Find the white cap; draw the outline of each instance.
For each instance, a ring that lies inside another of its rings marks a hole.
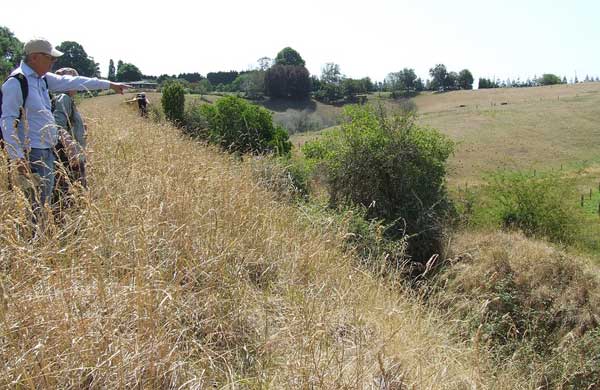
[[[38,38],[30,40],[26,43],[24,47],[24,51],[25,55],[36,53],[42,53],[47,54],[53,57],[59,57],[63,55],[63,53],[53,48],[49,41],[48,41],[43,38]]]

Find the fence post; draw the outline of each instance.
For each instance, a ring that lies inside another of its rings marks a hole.
[[[592,198],[592,190],[591,188],[589,193],[590,201]]]
[[[584,196],[582,193],[581,197],[581,201],[580,203],[582,208],[584,205]]]

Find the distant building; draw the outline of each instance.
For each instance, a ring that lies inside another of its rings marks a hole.
[[[158,86],[158,83],[153,81],[142,80],[140,81],[130,82],[126,82],[126,84],[131,85],[133,88],[138,89],[149,89],[156,90]]]

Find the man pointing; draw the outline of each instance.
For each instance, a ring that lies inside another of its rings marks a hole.
[[[53,64],[63,53],[57,50],[45,39],[33,39],[25,44],[24,49],[25,58],[18,68],[14,70],[2,86],[2,101],[0,123],[6,150],[12,165],[19,174],[39,181],[39,199],[31,199],[34,210],[49,202],[54,187],[55,167],[55,157],[54,150],[59,138],[59,129],[55,124],[49,92],[60,92],[76,90],[81,91],[87,90],[110,89],[122,94],[127,85],[83,76],[60,76],[50,72]]]

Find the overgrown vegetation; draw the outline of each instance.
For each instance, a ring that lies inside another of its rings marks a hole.
[[[486,190],[489,200],[484,206],[493,221],[498,221],[502,227],[522,230],[527,236],[544,237],[554,242],[570,244],[576,239],[581,228],[581,224],[583,219],[574,201],[578,197],[568,184],[556,174],[545,173],[534,176],[530,173],[514,172],[498,173],[490,176]]]
[[[76,193],[77,206],[61,226],[50,222],[46,231],[31,243],[16,226],[27,225],[22,196],[0,188],[0,333],[0,388],[191,388],[234,387],[255,388],[424,388],[446,390],[469,387],[513,389],[532,379],[516,376],[514,370],[496,371],[485,354],[477,354],[449,333],[456,326],[426,309],[413,294],[392,278],[376,278],[356,266],[357,258],[341,244],[348,234],[344,226],[283,201],[254,180],[254,159],[237,159],[181,137],[180,128],[145,120],[123,106],[121,96],[104,96],[82,102],[81,110],[96,121],[91,122],[90,143],[95,151],[89,165],[90,191]],[[7,180],[4,164],[0,164],[0,182]]]
[[[173,81],[165,83],[162,89],[162,94],[161,101],[165,117],[170,121],[177,125],[182,125],[184,118],[185,92],[183,87],[180,82]]]
[[[517,234],[479,234],[472,232],[460,237],[451,254],[451,263],[437,279],[438,285],[436,300],[463,323],[463,336],[472,341],[475,348],[492,351],[499,366],[510,364],[516,367],[524,374],[535,372],[540,373],[536,388],[553,389],[596,389],[600,384],[600,288],[598,279],[582,260],[550,247],[546,243],[530,241]]]
[[[277,155],[288,155],[292,146],[286,130],[280,126],[273,124],[271,113],[262,107],[250,103],[240,98],[231,96],[219,99],[214,105],[201,105],[199,111],[205,119],[208,127],[207,136],[209,141],[218,145],[227,150],[242,153],[273,153]]]
[[[380,219],[388,226],[386,232],[388,236],[399,239],[408,238],[408,253],[415,262],[426,262],[433,255],[442,253],[443,231],[443,219],[451,208],[445,188],[446,162],[453,149],[452,142],[434,130],[416,126],[414,113],[404,112],[388,116],[382,107],[364,106],[352,106],[345,110],[346,118],[340,129],[329,132],[320,139],[305,144],[303,151],[305,155],[325,177],[325,181],[332,206],[355,205],[365,207],[367,220]]]

